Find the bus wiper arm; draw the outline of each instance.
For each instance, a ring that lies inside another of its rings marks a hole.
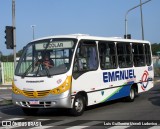
[[[24,78],[32,66],[33,64],[34,63],[38,61],[40,59],[35,59],[33,62],[33,63],[31,63],[27,69],[23,74],[21,77]],[[34,67],[35,67],[35,66],[34,65]]]
[[[31,63],[27,69],[21,77],[24,78],[32,66],[34,62],[36,62],[40,59],[35,59],[33,63]],[[45,70],[47,74],[48,77],[52,77],[51,76],[47,68],[45,68]],[[51,42],[48,42],[45,48],[44,52],[46,53],[46,51],[50,43]],[[39,69],[38,70],[36,74],[38,73]],[[35,67],[35,66],[34,65],[34,67]]]

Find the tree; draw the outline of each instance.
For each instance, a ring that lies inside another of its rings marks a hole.
[[[160,51],[160,43],[153,43],[155,44],[151,44],[152,52],[153,55],[157,55],[157,52]]]
[[[12,52],[11,54],[7,55],[3,55],[2,53],[1,60],[3,62],[14,62],[14,56]],[[20,57],[22,54],[23,50],[21,50],[17,52],[16,55],[18,57]]]

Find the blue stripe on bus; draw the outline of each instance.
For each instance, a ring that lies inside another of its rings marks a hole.
[[[126,85],[128,86],[124,86],[118,91],[116,92],[118,93],[116,93],[105,101],[108,101],[113,100],[124,97],[129,96],[130,92],[130,85]]]
[[[121,86],[123,87],[120,87],[108,97],[106,98],[102,101],[100,102],[106,102],[112,100],[119,99],[120,98],[129,96],[130,92],[130,88],[131,86],[134,82],[135,81],[132,81],[128,82],[125,84]]]

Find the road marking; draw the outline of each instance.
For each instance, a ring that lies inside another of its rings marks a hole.
[[[12,121],[21,120],[25,118],[12,118],[10,119],[6,119]]]
[[[7,126],[5,127],[0,127],[0,129],[11,129],[16,128],[21,126]]]
[[[28,128],[31,129],[40,129],[38,128],[42,129],[46,129],[52,127],[53,128],[55,126],[64,124],[69,123],[74,121],[76,120],[62,120],[64,121],[60,121],[52,123],[52,126],[47,125],[49,126],[43,126],[43,125],[39,127]],[[42,120],[44,120],[43,118]],[[38,118],[38,120],[39,120],[39,119]],[[50,119],[49,118],[49,120],[50,120]]]
[[[88,122],[83,124],[77,125],[79,126],[73,126],[65,129],[81,129],[86,128],[90,126],[91,126],[102,123],[102,121],[91,121],[93,122]]]
[[[54,126],[37,126],[39,127],[28,128],[31,129],[45,129],[53,127]]]
[[[45,121],[50,120],[52,119],[36,119],[34,120]]]
[[[160,126],[154,126],[150,128],[147,129],[160,129]]]
[[[0,87],[1,90],[13,89],[11,87]]]
[[[131,126],[113,126],[107,129],[125,129]]]
[[[62,121],[54,122],[53,125],[53,127],[59,125],[65,124],[68,123],[76,121],[74,120],[64,120]]]

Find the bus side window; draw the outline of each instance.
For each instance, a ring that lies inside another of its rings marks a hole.
[[[132,56],[131,47],[130,43],[117,43],[117,47],[118,61],[119,67],[122,68],[132,67],[133,65]]]
[[[134,66],[137,67],[145,66],[145,60],[144,49],[143,44],[133,43],[132,47],[133,51],[132,49],[133,52],[133,56]]]
[[[149,44],[145,44],[145,57],[147,66],[150,66],[151,64],[151,55],[150,48]]]
[[[117,67],[116,61],[116,57],[115,44],[114,42],[110,42],[100,41],[99,44],[99,53],[100,63],[101,69],[105,70],[106,69],[113,69]]]

